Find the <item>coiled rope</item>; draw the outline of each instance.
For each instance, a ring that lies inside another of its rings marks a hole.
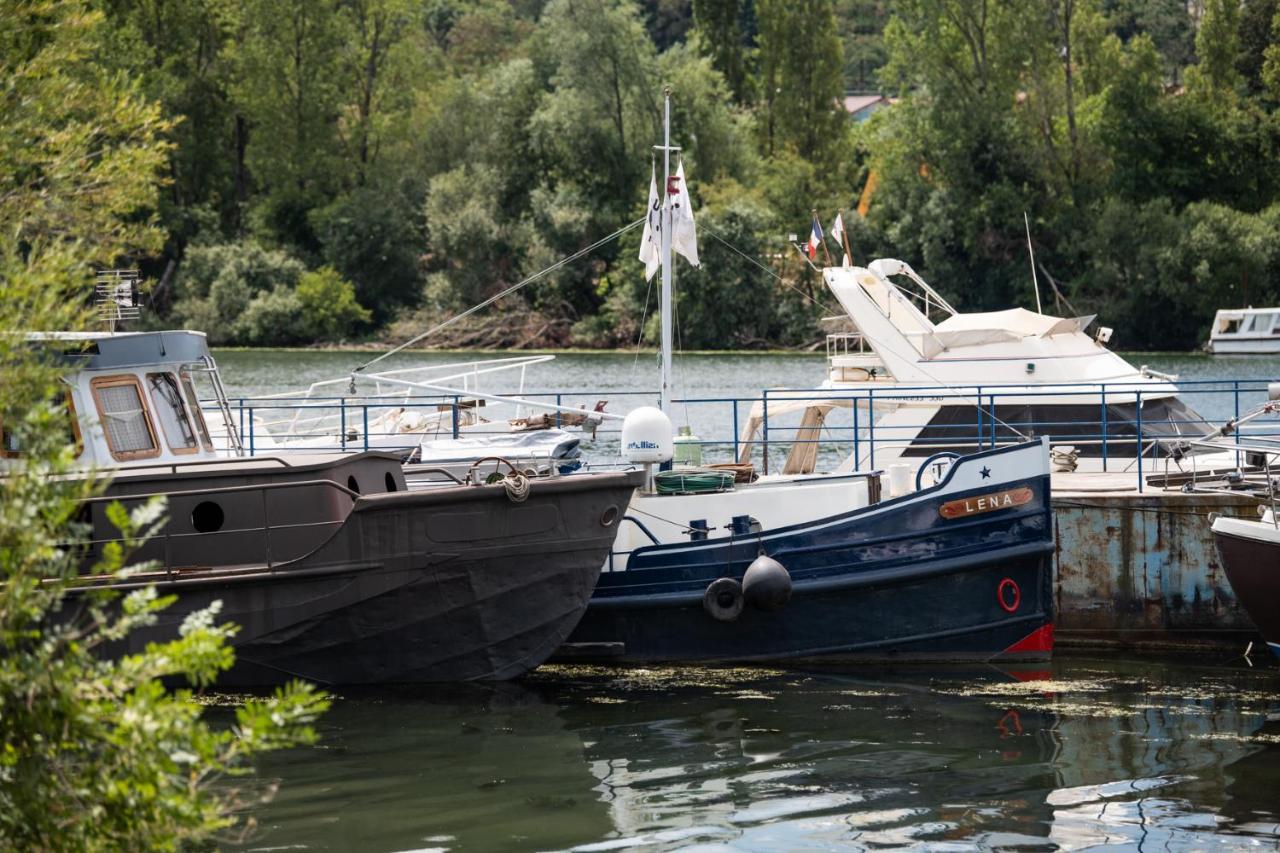
[[[502,481],[507,497],[514,503],[523,503],[528,497],[531,490],[531,484],[529,478],[522,473],[513,471],[505,476]]]

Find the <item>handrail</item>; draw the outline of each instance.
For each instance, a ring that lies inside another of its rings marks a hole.
[[[102,496],[82,499],[82,503],[101,503],[143,500],[159,497],[181,497],[213,495],[257,490],[271,491],[308,486],[324,486],[336,489],[349,495],[356,500],[362,495],[346,486],[327,479],[317,479],[268,483],[256,483],[205,489],[196,489],[173,491],[152,492],[137,494]]]

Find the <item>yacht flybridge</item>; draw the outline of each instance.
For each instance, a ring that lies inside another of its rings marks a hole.
[[[960,313],[903,261],[879,258],[864,266],[823,269],[824,281],[857,331],[827,336],[827,374],[820,388],[834,393],[818,409],[859,407],[862,425],[875,424],[874,457],[869,442],[853,464],[885,466],[897,459],[927,457],[942,451],[965,452],[1021,439],[1049,437],[1061,465],[1099,471],[1108,457],[1121,464],[1135,458],[1140,425],[1146,457],[1167,451],[1169,442],[1203,437],[1211,428],[1179,398],[1175,377],[1133,366],[1104,346],[1111,332],[1103,327],[1094,337],[1086,333],[1094,316],[1060,318],[1019,308],[983,313]],[[772,397],[780,412],[808,405],[799,392],[791,402],[782,394]],[[764,416],[762,404],[753,412],[742,441],[748,446]]]

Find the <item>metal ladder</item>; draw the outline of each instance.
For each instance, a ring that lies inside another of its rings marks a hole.
[[[245,456],[243,444],[235,423],[216,363],[211,355],[205,355],[202,360],[204,364],[203,371],[209,375],[218,409],[222,415],[227,432],[227,439],[229,447],[234,451],[236,456]]]

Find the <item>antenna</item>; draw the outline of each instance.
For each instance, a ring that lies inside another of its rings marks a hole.
[[[111,269],[97,271],[95,282],[95,304],[100,319],[108,331],[114,332],[121,321],[135,319],[140,316],[139,284],[141,277],[137,269]]]
[[[1029,219],[1026,211],[1024,209],[1024,223],[1026,231],[1027,242],[1036,300],[1037,313],[1042,315],[1041,302],[1038,286],[1038,282],[1029,226]]]

